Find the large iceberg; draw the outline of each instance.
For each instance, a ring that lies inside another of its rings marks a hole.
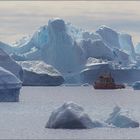
[[[53,111],[47,123],[46,128],[63,129],[88,129],[98,127],[102,127],[105,126],[101,123],[97,121],[94,121],[94,123],[84,111],[84,109],[80,106],[72,102],[68,102],[66,103],[65,103],[60,107]]]
[[[128,54],[132,58],[134,58],[135,54],[135,53],[132,41],[131,36],[127,34],[117,32],[114,30],[106,26],[102,26],[98,28],[98,30],[94,33],[95,32],[90,32],[76,27],[69,23],[64,22],[62,19],[56,18],[57,19],[53,19],[49,20],[48,25],[45,25],[39,28],[32,36],[25,38],[25,37],[19,41],[20,42],[13,46],[15,47],[11,47],[7,45],[9,47],[3,47],[3,49],[11,54],[13,51],[14,57],[14,58],[18,57],[19,60],[20,56],[22,59],[27,60],[43,60],[57,68],[58,70],[66,72],[68,71],[72,71],[80,68],[80,64],[82,66],[85,61],[85,53],[81,47],[82,41],[82,40],[86,41],[90,40],[89,39],[93,41],[98,40],[102,40],[100,41],[94,42],[94,50],[98,49],[97,45],[98,46],[104,46],[110,48],[111,50],[115,48],[120,49],[120,51],[123,51]],[[68,67],[67,63],[70,59],[71,60]],[[60,65],[62,66],[60,69]],[[53,57],[52,55],[53,52]]]
[[[0,50],[0,66],[11,72],[17,76],[18,78],[22,80],[23,72],[22,67],[15,62],[10,56],[1,49]]]
[[[132,128],[139,127],[139,122],[136,121],[127,116],[127,113],[126,115],[122,114],[124,113],[122,112],[120,107],[116,106],[113,110],[113,111],[110,115],[108,119],[107,118],[106,123],[109,123],[107,124],[113,125],[117,127],[124,128]]]
[[[61,19],[52,19],[54,20],[49,20],[48,25],[46,25],[42,27],[36,32],[35,33],[32,38],[25,43],[24,44],[23,46],[20,45],[16,55],[13,56],[23,56],[21,57],[26,59],[24,60],[42,60],[49,64],[53,66],[57,69],[62,73],[68,73],[76,71],[82,68],[86,60],[85,57],[84,53],[82,49],[70,35],[70,33],[68,33],[67,27],[68,25]]]
[[[41,27],[31,36],[25,37],[18,42],[12,47],[5,44],[0,43],[0,49],[2,45],[2,47],[12,58],[18,61],[43,61],[47,64],[51,65],[58,70],[62,74],[66,81],[71,82],[81,82],[80,76],[80,72],[87,69],[86,62],[91,57],[98,59],[102,59],[105,61],[112,62],[112,65],[119,65],[120,69],[125,67],[126,69],[132,65],[139,65],[140,59],[135,59],[135,52],[131,36],[130,35],[118,32],[106,26],[102,26],[98,28],[96,32],[89,31],[78,28],[71,24],[66,22],[61,19],[57,18],[49,20],[48,24]]]
[[[0,68],[0,78],[1,76],[0,80],[1,78],[0,83],[0,102],[18,102],[19,100],[20,88],[22,87],[22,83],[14,74],[7,70],[1,67]]]
[[[36,86],[42,85],[41,86],[45,85],[50,86],[56,86],[61,85],[64,81],[63,77],[61,75],[55,68],[50,65],[48,65],[42,61],[22,61],[17,63],[19,63],[22,67],[24,71],[23,78],[23,85],[29,85],[27,86],[31,85]]]

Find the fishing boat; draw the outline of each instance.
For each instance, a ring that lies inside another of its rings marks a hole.
[[[95,89],[120,89],[125,88],[125,85],[123,84],[116,84],[115,81],[112,76],[110,72],[109,74],[104,74],[99,76],[99,78],[95,81],[93,86],[94,86]]]

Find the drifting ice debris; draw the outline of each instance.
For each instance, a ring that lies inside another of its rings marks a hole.
[[[123,115],[121,111],[121,108],[117,106],[113,109],[113,111],[110,115],[106,122],[107,123],[111,125],[114,125],[115,127],[124,128],[130,128],[131,127],[132,128],[139,127],[139,123],[138,122],[133,120],[127,116]]]
[[[134,90],[140,90],[140,81],[136,81],[132,86]]]
[[[47,123],[46,128],[52,128],[56,129],[60,128],[61,130],[61,128],[66,129],[88,129],[98,127],[103,127],[103,124],[97,121],[92,122],[92,121],[89,117],[84,111],[84,109],[80,106],[74,103],[70,102],[66,103],[65,102],[62,106],[57,109],[53,111]]]
[[[19,97],[20,89],[22,85],[21,81],[13,74],[9,71],[1,67],[0,68],[0,102],[17,102],[19,101]]]

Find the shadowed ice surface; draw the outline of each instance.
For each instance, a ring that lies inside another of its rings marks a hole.
[[[20,139],[18,138],[31,139],[35,138],[38,139],[87,139],[100,138],[104,139],[111,138],[119,138],[124,139],[128,138],[133,139],[140,138],[140,128],[98,128],[83,130],[61,130],[63,129],[57,130],[49,129],[45,128],[46,122],[47,122],[52,111],[65,102],[72,101],[82,106],[93,121],[94,119],[103,121],[106,120],[113,109],[116,105],[121,107],[123,109],[129,110],[129,113],[127,115],[135,119],[140,123],[140,93],[138,90],[128,89],[130,88],[119,90],[94,90],[92,86],[82,87],[73,87],[23,87],[21,90],[20,99],[20,103],[0,103],[0,138],[9,138]]]

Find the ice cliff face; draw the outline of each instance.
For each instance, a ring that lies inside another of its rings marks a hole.
[[[118,33],[110,28],[106,26],[102,25],[104,26],[99,27],[96,32],[96,33],[100,35],[100,36],[107,46],[113,49],[114,48],[120,48],[119,40]]]
[[[86,57],[89,58],[89,57],[100,58],[105,59],[112,60],[114,59],[114,55],[112,51],[110,50],[108,46],[104,44],[104,43],[101,39],[99,40],[100,39],[96,40],[92,40],[88,39],[90,40],[83,40],[82,45],[83,48],[85,53],[86,53]]]
[[[128,54],[129,55],[130,55],[131,60],[135,60],[135,50],[133,45],[132,38],[130,35],[121,33],[120,35],[119,33],[119,42],[122,50]]]
[[[18,78],[22,80],[23,73],[22,68],[22,67],[15,62],[10,56],[1,49],[0,50],[0,66],[11,72],[17,76]]]
[[[111,48],[109,49],[118,49],[123,52],[129,55],[130,59],[130,61],[134,61],[135,59],[135,52],[132,40],[132,37],[128,34],[121,33],[117,32],[114,30],[106,26],[102,26],[95,32],[98,34],[99,34],[104,43],[109,47]]]
[[[43,50],[43,60],[49,64],[53,65],[56,68],[61,72],[63,73],[68,72],[73,72],[78,70],[83,66],[85,59],[84,53],[82,49],[71,37],[66,31],[66,27],[64,21],[60,19],[56,19],[58,20],[50,20],[48,24],[48,40]]]

